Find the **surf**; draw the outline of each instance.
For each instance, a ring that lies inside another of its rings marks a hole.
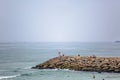
[[[19,75],[14,75],[10,76],[0,76],[0,80],[3,79],[14,78],[18,76],[21,76]]]

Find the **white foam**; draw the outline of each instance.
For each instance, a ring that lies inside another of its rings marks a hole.
[[[40,69],[43,71],[57,71],[59,69]]]
[[[59,69],[53,69],[56,70],[67,71],[72,71],[68,69],[61,69],[57,68]]]
[[[1,79],[13,78],[21,75],[14,75],[12,76],[0,76],[0,80]]]
[[[49,70],[56,71],[60,70],[65,71],[71,71],[68,69],[61,69],[55,68],[57,69],[51,69]]]
[[[65,71],[71,71],[68,69],[62,69]]]
[[[25,69],[31,69],[31,66],[27,67],[23,68]]]

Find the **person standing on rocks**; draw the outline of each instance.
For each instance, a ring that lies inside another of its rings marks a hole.
[[[80,56],[80,54],[77,55]]]
[[[58,54],[60,58],[61,55],[61,52],[59,50]]]

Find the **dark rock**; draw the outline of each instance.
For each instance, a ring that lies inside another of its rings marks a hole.
[[[83,56],[85,57],[79,56],[59,56],[61,57],[56,57],[49,60],[41,64],[37,65],[34,67],[31,68],[36,69],[57,69],[55,68],[62,69],[67,69],[81,71],[95,71],[100,73],[103,72],[115,72],[120,73],[120,57],[89,57]]]

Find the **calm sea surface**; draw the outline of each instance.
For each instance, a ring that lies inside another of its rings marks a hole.
[[[91,72],[73,71],[65,69],[64,70],[50,69],[45,69],[39,70],[35,69],[31,69],[31,67],[43,62],[51,58],[58,56],[58,53],[56,52],[60,51],[65,55],[76,55],[80,54],[82,56],[88,56],[92,55],[101,56],[120,56],[120,43],[0,43],[0,80],[93,80],[93,75],[97,76],[95,80],[102,80],[103,78],[106,80],[120,80],[120,74],[118,73],[103,73]]]

